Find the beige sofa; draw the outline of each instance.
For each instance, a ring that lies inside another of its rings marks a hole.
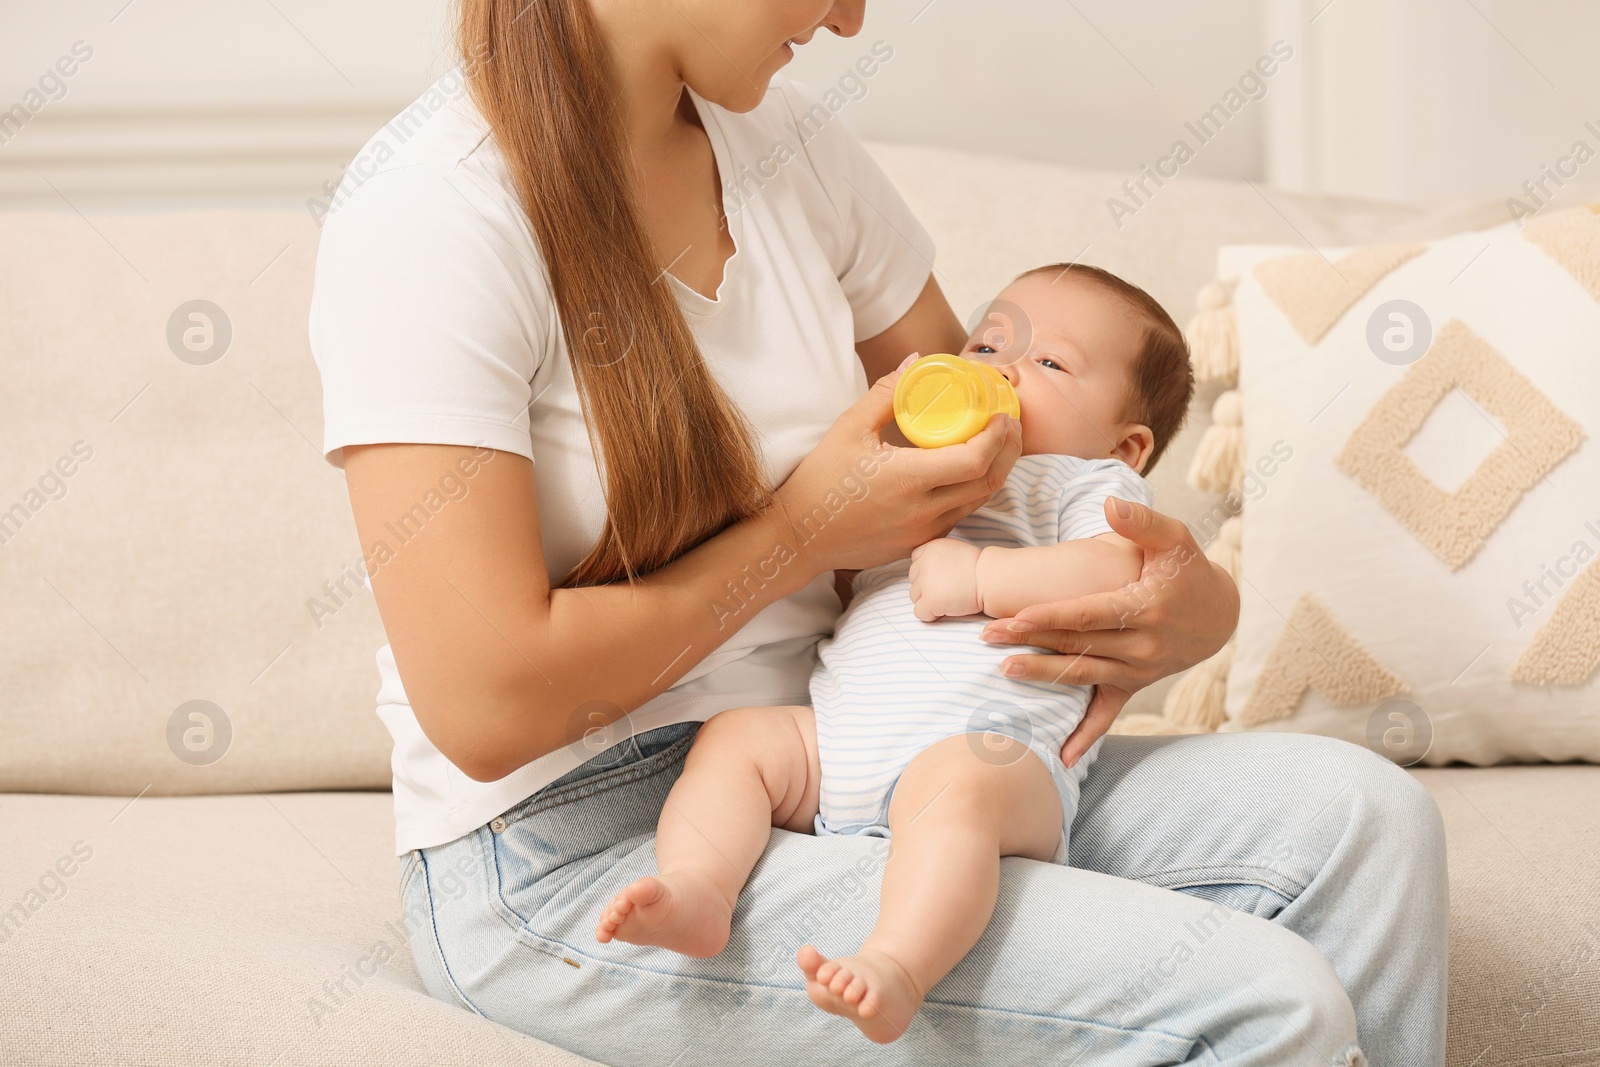
[[[190,213],[0,215],[0,440],[0,737],[0,1062],[8,1064],[568,1064],[576,1058],[426,997],[403,942],[386,786],[388,742],[372,710],[381,631],[370,596],[351,579],[358,556],[341,476],[320,459],[320,397],[303,330],[318,229],[305,210]],[[1547,766],[1417,770],[1446,817],[1452,869],[1449,1062],[1455,1067],[1600,1064],[1600,768]],[[1323,245],[1437,233],[1495,221],[1492,209],[1435,210],[1301,197],[1185,176],[1116,228],[1104,205],[1125,176],[882,145],[874,150],[940,243],[939,276],[963,315],[1022,267],[1080,256],[1141,281],[1184,320],[1220,243],[1313,241]],[[1192,427],[1155,480],[1164,510],[1197,517],[1208,504],[1179,483],[1198,431]],[[193,300],[208,300],[222,316],[188,318]]]

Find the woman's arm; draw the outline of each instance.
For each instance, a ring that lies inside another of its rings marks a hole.
[[[787,535],[781,514],[770,512],[738,524],[637,584],[551,591],[542,551],[534,465],[524,457],[498,452],[469,479],[467,495],[444,506],[402,545],[389,529],[474,450],[450,446],[395,444],[346,448],[345,464],[357,527],[363,547],[382,542],[394,547],[393,557],[370,566],[377,603],[415,714],[425,733],[463,772],[478,780],[494,780],[536,757],[576,740],[595,721],[578,722],[575,736],[567,713],[589,703],[633,709],[666,688],[762,607],[801,588],[817,573],[811,557],[803,555],[762,583],[748,583],[733,619],[720,619],[714,605],[728,599],[721,583],[741,576],[742,566],[766,559]]]
[[[870,566],[905,556],[919,543],[942,535],[1001,485],[1021,447],[1015,423],[999,416],[972,441],[934,453],[884,447],[875,431],[892,417],[893,375],[880,381],[841,417],[777,492],[775,506],[718,534],[635,584],[551,590],[542,549],[534,464],[520,456],[497,452],[468,481],[468,491],[432,510],[417,507],[476,450],[452,446],[389,444],[345,448],[345,465],[358,532],[373,574],[373,590],[413,709],[425,734],[464,774],[489,781],[576,740],[601,717],[615,720],[665,690],[767,605],[796,591],[827,569]],[[834,515],[821,506],[849,477],[865,481],[870,490]],[[427,516],[419,530],[399,520],[419,510]],[[378,541],[391,546],[392,555],[373,552]],[[392,529],[404,527],[409,535],[402,544]]]
[[[1062,758],[1070,766],[1109,728],[1133,692],[1161,678],[1187,668],[1215,654],[1232,634],[1238,619],[1239,595],[1231,576],[1204,556],[1185,525],[1137,503],[1112,499],[1106,501],[1105,514],[1114,531],[1140,547],[1144,557],[1139,579],[1121,590],[1024,608],[1008,619],[995,619],[982,634],[987,641],[1055,648],[1059,655],[1008,656],[1002,667],[1018,669],[1015,677],[1044,682],[1097,687],[1084,719],[1063,747]]]
[[[966,332],[932,274],[911,308],[889,329],[855,346],[870,383],[894,371],[909,354],[959,353],[965,345]]]

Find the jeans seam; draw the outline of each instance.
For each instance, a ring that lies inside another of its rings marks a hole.
[[[1189,888],[1208,885],[1254,885],[1283,895],[1292,901],[1305,891],[1306,886],[1271,869],[1247,865],[1221,867],[1203,866],[1172,868],[1156,871],[1122,876],[1134,881],[1166,889]],[[1182,877],[1186,875],[1198,875],[1198,877]]]
[[[724,978],[657,970],[632,965],[615,959],[593,956],[563,941],[534,934],[544,945],[528,945],[534,950],[550,954],[550,946],[562,949],[557,955],[570,956],[584,968],[613,968],[630,974],[739,989],[753,989],[790,994],[802,998],[806,997],[805,988],[746,979]],[[1068,1015],[1053,1015],[930,997],[925,1000],[926,1005],[972,1012],[988,1012],[1012,1018],[1036,1022],[1075,1024],[1117,1033],[1155,1036],[1179,1043],[1203,1046],[1213,1061],[1218,1062],[1208,1042],[1200,1035],[1178,1034],[1155,1028],[1130,1028],[1103,1021],[1080,1018]],[[513,931],[519,935],[532,932],[525,929]]]
[[[688,747],[694,739],[693,735],[680,739],[657,753],[573,782],[555,791],[541,790],[515,805],[500,816],[507,827],[534,815],[628,785],[659,773],[661,763],[671,763],[680,750]]]
[[[403,903],[407,891],[414,880],[421,862],[421,853],[417,850],[409,850],[402,860],[401,865],[399,889],[399,894]]]
[[[427,858],[425,853],[419,852],[419,861],[423,880],[422,887],[426,897],[430,946],[439,966],[439,971],[450,990],[464,1008],[483,1018],[489,1018],[465,994],[452,974],[440,941],[430,879],[428,875]]]

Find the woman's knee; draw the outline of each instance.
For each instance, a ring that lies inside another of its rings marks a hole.
[[[1334,739],[1318,738],[1327,762],[1351,794],[1349,831],[1361,838],[1364,845],[1413,858],[1417,863],[1435,867],[1442,876],[1445,848],[1443,820],[1433,796],[1411,773],[1366,748]]]
[[[1354,1007],[1349,995],[1329,962],[1311,943],[1279,925],[1250,916],[1239,915],[1237,921],[1252,928],[1249,965],[1255,972],[1244,992],[1257,1002],[1250,1029],[1261,1035],[1262,1042],[1282,1051],[1282,1062],[1329,1064],[1335,1067],[1353,1067],[1366,1061],[1351,1055],[1357,1035]]]

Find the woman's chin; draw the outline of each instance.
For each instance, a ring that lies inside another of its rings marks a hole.
[[[738,113],[747,113],[758,107],[764,98],[770,86],[771,77],[777,72],[777,68],[763,77],[753,77],[746,81],[741,81],[737,84],[719,87],[715,95],[701,91],[701,96],[729,112]]]

